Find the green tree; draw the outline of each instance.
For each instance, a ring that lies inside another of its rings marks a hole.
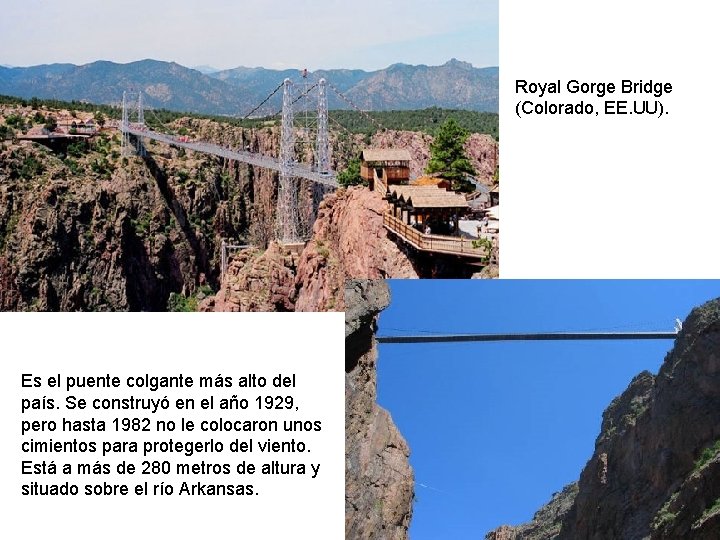
[[[50,116],[46,118],[46,121],[44,127],[47,131],[51,132],[55,130],[57,127],[57,121],[55,117]]]
[[[465,153],[464,144],[470,134],[453,119],[449,118],[440,128],[431,146],[431,157],[425,172],[430,173],[440,173],[443,177],[452,181],[453,189],[465,191],[472,189],[471,184],[465,180],[465,176],[477,174]]]
[[[67,155],[73,157],[81,157],[86,151],[86,144],[84,140],[79,140],[68,144],[67,150]]]
[[[101,128],[104,127],[105,123],[106,123],[106,119],[105,114],[104,116],[102,112],[96,112],[94,116],[96,122]]]
[[[360,160],[357,158],[353,158],[348,163],[347,167],[337,175],[337,180],[338,184],[346,187],[348,186],[362,184],[363,180],[360,175]]]
[[[10,114],[6,119],[6,125],[22,130],[25,128],[24,118],[18,114]]]
[[[170,294],[168,301],[168,311],[173,312],[197,312],[198,304],[197,298],[193,297],[194,296],[187,297],[182,294],[174,292]]]

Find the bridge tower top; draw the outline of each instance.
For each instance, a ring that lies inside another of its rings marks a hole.
[[[316,150],[317,168],[318,172],[322,174],[329,174],[330,170],[329,142],[328,131],[328,106],[326,88],[326,80],[322,77],[318,83],[318,106],[317,129],[317,146]]]
[[[289,175],[292,164],[295,160],[295,132],[294,128],[293,91],[293,83],[288,77],[284,81],[282,116],[281,127],[280,158],[281,174]]]
[[[128,133],[129,125],[127,105],[127,92],[123,91],[122,106],[121,133],[122,137],[121,146],[121,154],[126,157],[129,153],[130,141],[129,131]]]
[[[145,121],[144,120],[144,115],[143,94],[141,90],[138,94],[137,111],[137,122],[144,125]]]

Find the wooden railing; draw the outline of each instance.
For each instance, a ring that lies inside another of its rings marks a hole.
[[[384,177],[378,175],[377,172],[374,172],[374,190],[380,193],[385,196],[387,189],[387,184]]]
[[[385,213],[383,219],[384,226],[414,248],[421,251],[450,254],[481,259],[487,259],[489,255],[485,247],[473,247],[473,240],[464,238],[430,234],[425,234],[388,213]]]

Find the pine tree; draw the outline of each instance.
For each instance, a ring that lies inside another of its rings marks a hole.
[[[464,144],[469,136],[468,132],[457,123],[453,118],[449,118],[440,128],[431,146],[431,157],[425,172],[430,174],[437,173],[453,182],[453,189],[465,191],[471,189],[471,184],[465,180],[465,176],[477,174],[474,169],[464,150]]]

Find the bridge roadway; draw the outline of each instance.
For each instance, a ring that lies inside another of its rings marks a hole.
[[[675,339],[678,335],[678,330],[669,332],[660,331],[642,332],[552,332],[518,333],[474,334],[446,334],[435,335],[431,334],[421,335],[389,336],[376,336],[376,342],[381,343],[405,344],[410,343],[476,342],[499,341],[568,341],[591,340],[654,340]]]
[[[170,145],[198,152],[213,154],[224,158],[244,162],[256,166],[266,168],[280,172],[280,163],[279,159],[247,151],[232,150],[213,143],[181,141],[176,137],[156,132],[140,127],[131,124],[126,131],[134,136],[147,138]],[[307,165],[296,163],[291,166],[291,175],[332,187],[338,186],[334,173],[324,174],[314,171]]]

